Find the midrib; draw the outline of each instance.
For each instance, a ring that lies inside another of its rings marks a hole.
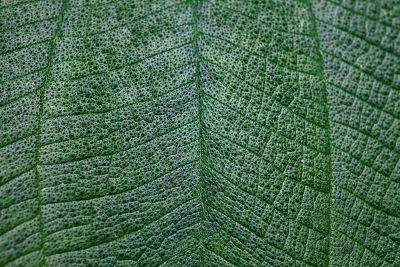
[[[200,265],[203,266],[205,261],[203,259],[204,255],[204,229],[205,209],[205,205],[203,196],[204,188],[205,157],[204,133],[203,108],[203,92],[201,86],[201,71],[200,66],[201,58],[199,48],[198,40],[200,32],[198,28],[198,21],[199,13],[198,15],[199,4],[200,4],[198,0],[191,0],[192,19],[193,37],[193,47],[195,59],[195,75],[196,93],[197,113],[197,117],[199,145],[199,156],[198,160],[199,166],[198,165],[199,170],[197,186],[198,195],[200,207],[200,231],[199,238],[200,260]]]

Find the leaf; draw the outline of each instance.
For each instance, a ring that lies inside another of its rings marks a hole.
[[[0,6],[0,266],[345,266],[400,266],[400,16],[399,1],[279,0],[179,1],[32,0],[28,1],[3,1]]]

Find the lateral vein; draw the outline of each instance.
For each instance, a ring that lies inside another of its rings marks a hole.
[[[327,220],[328,224],[328,247],[326,265],[330,266],[331,261],[332,239],[332,205],[333,180],[332,161],[332,149],[331,132],[330,121],[327,83],[327,79],[324,70],[324,61],[321,47],[321,43],[318,32],[317,19],[314,13],[312,3],[313,0],[306,0],[307,9],[310,16],[313,30],[311,34],[314,39],[316,43],[318,54],[318,62],[317,62],[320,66],[320,78],[323,82],[324,86],[323,87],[325,98],[324,96],[326,124],[327,137],[328,171],[328,177],[329,187],[328,198],[329,202],[328,207],[328,216]]]
[[[41,206],[42,208],[41,189],[41,177],[39,171],[40,160],[39,153],[40,155],[41,139],[40,141],[42,123],[42,119],[44,111],[45,94],[50,82],[50,73],[53,62],[53,58],[55,53],[55,49],[57,41],[61,34],[61,29],[64,18],[64,16],[68,6],[68,0],[63,0],[59,15],[57,21],[57,26],[53,36],[50,42],[48,53],[47,65],[44,71],[44,79],[42,84],[39,88],[39,112],[37,118],[37,128],[35,134],[35,163],[34,170],[36,179],[35,184],[36,189],[35,198],[37,199],[38,205],[37,214],[39,219],[39,223],[40,245],[39,249],[43,257],[43,265],[47,267],[47,259],[44,252],[45,239],[44,226],[44,221]]]

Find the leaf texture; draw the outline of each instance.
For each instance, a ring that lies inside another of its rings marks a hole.
[[[400,266],[400,3],[396,0],[373,1],[307,0],[154,1],[60,0],[0,0],[0,266]]]

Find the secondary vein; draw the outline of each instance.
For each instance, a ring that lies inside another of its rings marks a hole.
[[[328,96],[327,81],[326,76],[324,70],[324,63],[323,56],[321,48],[321,43],[318,32],[317,19],[313,11],[312,4],[312,0],[306,0],[308,10],[311,20],[313,31],[311,34],[314,39],[316,43],[318,54],[318,62],[317,62],[320,66],[320,78],[323,82],[324,97],[326,126],[327,136],[327,144],[328,166],[329,189],[328,196],[329,201],[328,208],[328,241],[327,263],[326,261],[327,266],[330,266],[331,258],[331,254],[332,246],[331,248],[332,238],[332,197],[333,185],[332,162],[332,151],[331,132],[329,110],[329,103]]]
[[[65,13],[67,9],[68,4],[67,0],[63,0],[59,15],[58,16],[56,29],[50,43],[48,51],[48,56],[46,68],[44,70],[44,78],[43,82],[38,91],[39,95],[39,112],[37,118],[37,124],[35,134],[35,163],[34,170],[36,179],[35,182],[36,191],[35,193],[35,197],[38,203],[37,213],[39,220],[40,246],[40,250],[43,257],[43,265],[47,267],[47,260],[44,251],[45,240],[44,225],[44,221],[42,212],[41,185],[42,180],[40,174],[39,170],[40,160],[40,153],[41,141],[40,139],[42,127],[42,121],[44,110],[45,94],[50,82],[50,73],[53,61],[57,39],[61,34],[61,29],[64,18]]]

